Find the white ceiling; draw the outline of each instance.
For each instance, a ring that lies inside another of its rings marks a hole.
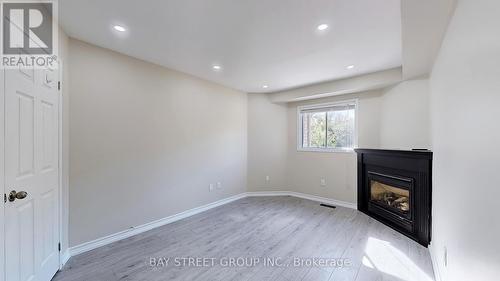
[[[246,92],[274,92],[325,81],[345,78],[401,66],[402,61],[401,38],[401,0],[157,0],[140,1],[136,0],[60,0],[60,23],[69,36],[132,56],[219,83]],[[128,30],[122,34],[111,28],[117,24],[125,26]],[[330,26],[325,32],[318,32],[315,27],[325,22]],[[223,69],[218,72],[212,70],[213,64],[220,64]],[[355,65],[354,70],[345,69],[349,65]],[[266,90],[262,88],[263,84],[270,85]]]

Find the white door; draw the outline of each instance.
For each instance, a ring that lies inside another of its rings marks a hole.
[[[5,70],[5,190],[6,194],[5,211],[5,271],[6,281],[25,281],[29,280],[44,281],[50,280],[59,268],[59,259],[58,180],[58,109],[57,70],[47,70],[21,69],[19,70]]]

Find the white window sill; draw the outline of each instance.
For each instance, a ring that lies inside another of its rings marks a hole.
[[[299,152],[311,152],[330,153],[355,153],[354,149],[352,148],[340,149],[322,148],[308,148],[298,147],[297,150]]]

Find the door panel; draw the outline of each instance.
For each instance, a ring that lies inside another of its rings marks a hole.
[[[49,260],[54,253],[53,249],[58,247],[57,240],[54,240],[54,237],[57,237],[57,221],[54,219],[57,218],[57,209],[54,189],[41,195],[40,205],[41,213],[42,228],[41,233],[41,246],[40,246],[42,261],[42,267],[47,261],[48,258]]]
[[[44,101],[41,104],[41,162],[41,169],[42,173],[53,171],[56,167],[55,168],[54,150],[54,145],[57,140],[54,133],[54,125],[57,121],[57,113],[54,109],[54,105]]]
[[[35,163],[34,154],[35,124],[34,125],[35,117],[35,111],[34,97],[30,96],[29,94],[17,91],[17,104],[15,104],[18,108],[19,112],[13,121],[18,123],[19,133],[15,140],[18,147],[17,159],[17,166],[19,167],[17,177],[19,178],[33,176]]]
[[[58,92],[55,86],[55,71],[51,70],[5,70],[5,185],[7,196],[11,190],[28,192],[26,198],[12,201],[8,200],[5,205],[5,262],[6,280],[13,281],[49,281],[59,268],[59,229],[58,208],[59,204],[58,173],[59,146],[58,139]]]
[[[34,236],[35,228],[34,224],[35,220],[34,218],[35,214],[33,200],[29,200],[24,204],[20,205],[16,210],[17,219],[18,223],[18,230],[20,241],[26,241],[13,246],[19,253],[19,259],[21,266],[19,272],[20,276],[20,280],[32,280],[35,274],[35,253]],[[12,279],[7,278],[8,281]]]

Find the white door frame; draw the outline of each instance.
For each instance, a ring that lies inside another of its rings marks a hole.
[[[4,125],[5,111],[4,102],[5,98],[4,75],[4,70],[0,68],[0,90],[1,94],[0,99],[0,180],[0,192],[2,192],[2,201],[4,201],[5,188],[4,165],[4,152],[5,152],[4,148],[5,134]],[[0,271],[3,274],[0,274],[0,281],[5,281],[5,235],[4,222],[5,217],[4,215],[5,203],[1,202],[0,211]]]
[[[58,222],[59,234],[59,242],[60,244],[66,232],[63,231],[63,202],[62,191],[63,187],[62,180],[62,168],[64,163],[62,161],[62,116],[63,108],[62,87],[61,85],[61,90],[58,90],[59,109],[58,116],[58,142],[59,148],[58,154],[58,183],[59,199],[58,210],[59,218]],[[3,191],[1,201],[4,201],[3,194],[7,193],[4,174],[5,170],[5,130],[4,126],[5,116],[5,73],[4,69],[0,69],[0,90],[1,94],[0,99],[0,180],[0,191]],[[5,267],[5,206],[5,202],[1,202],[0,211],[0,273],[0,281],[5,281],[5,276],[6,272]],[[62,68],[62,62],[61,62],[58,69],[58,82],[62,80],[63,75]],[[59,267],[62,268],[63,257],[62,248],[59,252]]]
[[[57,85],[58,93],[58,101],[59,105],[58,120],[59,127],[58,128],[58,174],[58,182],[59,204],[58,208],[59,226],[59,243],[60,247],[59,254],[59,269],[63,269],[62,268],[65,262],[62,244],[63,239],[66,233],[63,228],[64,212],[63,205],[63,165],[67,163],[63,163],[63,89],[64,85],[62,84],[63,78],[63,63],[62,59],[59,59],[58,70],[58,81]]]

